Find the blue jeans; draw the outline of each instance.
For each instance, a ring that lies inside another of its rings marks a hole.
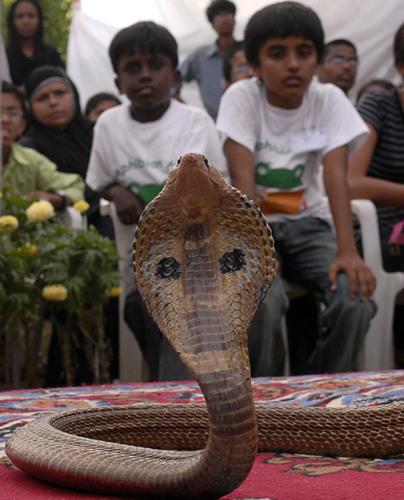
[[[361,301],[350,296],[348,278],[340,272],[337,279],[337,291],[331,291],[328,276],[329,269],[337,254],[336,239],[328,222],[314,217],[305,218],[283,222],[276,222],[271,224],[277,255],[281,268],[281,276],[288,281],[299,284],[318,297],[324,307],[319,319],[320,325],[320,335],[315,347],[307,363],[307,372],[316,373],[350,371],[356,369],[356,361],[371,320],[376,310],[374,303],[370,300]],[[258,313],[262,319],[254,324],[251,333],[254,352],[251,353],[253,376],[281,375],[284,352],[281,333],[282,331],[281,314],[288,305],[283,281],[279,275],[272,284],[273,293],[268,295]],[[274,346],[274,350],[265,349],[268,344]]]

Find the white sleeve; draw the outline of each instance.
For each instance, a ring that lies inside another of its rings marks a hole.
[[[114,182],[113,175],[107,160],[108,159],[108,155],[104,148],[109,142],[105,136],[105,129],[99,121],[95,127],[93,141],[89,163],[89,165],[86,176],[86,184],[92,189],[96,191],[102,191],[107,186]]]
[[[324,155],[337,148],[344,145],[348,145],[351,149],[364,140],[369,132],[368,127],[353,105],[342,91],[334,85],[330,86],[330,91],[324,108],[324,112],[327,119],[328,137],[328,142],[323,154]]]
[[[254,153],[257,134],[257,123],[256,119],[258,102],[254,103],[258,93],[254,86],[259,84],[254,80],[244,80],[233,84],[228,88],[222,96],[217,119],[216,126],[221,135],[223,143],[229,138],[242,145]],[[249,89],[253,91],[249,93]]]
[[[219,138],[219,136],[212,119],[207,113],[199,109],[194,118],[188,134],[184,138],[183,149],[183,153],[194,152],[204,154],[212,165],[214,165],[224,176],[228,178],[227,164],[224,156]]]

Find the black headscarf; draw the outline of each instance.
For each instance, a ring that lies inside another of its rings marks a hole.
[[[56,79],[65,83],[72,91],[75,109],[75,113],[71,122],[63,129],[50,127],[39,122],[36,118],[31,106],[30,126],[25,138],[21,142],[25,145],[32,147],[43,154],[56,164],[61,172],[80,174],[84,179],[86,175],[93,138],[93,128],[90,122],[81,114],[79,97],[77,89],[64,70],[54,66],[42,66],[31,73],[26,84],[26,94],[30,102],[33,95],[40,85],[47,80]]]

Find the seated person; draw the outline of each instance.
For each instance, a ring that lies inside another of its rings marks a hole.
[[[325,46],[324,56],[317,69],[317,75],[320,82],[325,83],[332,83],[339,87],[347,95],[355,83],[357,73],[358,61],[358,54],[355,46],[351,41],[344,39],[337,39],[327,43]]]
[[[106,92],[101,92],[96,94],[89,98],[86,104],[84,114],[88,119],[91,122],[95,124],[100,115],[105,111],[113,107],[121,104],[121,100],[113,94]]]
[[[253,72],[246,59],[242,40],[235,43],[231,49],[225,54],[223,61],[223,75],[226,88],[235,82],[243,79],[253,77]]]
[[[280,343],[282,327],[282,317],[287,301],[282,276],[315,293],[325,306],[320,318],[320,336],[307,364],[308,372],[334,372],[354,370],[361,347],[375,309],[373,302],[368,300],[375,288],[375,277],[357,253],[351,223],[350,205],[346,177],[348,145],[367,133],[367,127],[342,91],[333,85],[311,82],[324,48],[324,34],[320,19],[312,9],[296,2],[280,2],[261,9],[252,16],[246,27],[244,41],[246,56],[257,77],[235,82],[223,95],[216,124],[224,139],[224,148],[233,185],[258,203],[272,228],[280,271],[269,292],[266,343],[258,354],[258,362],[273,374],[278,374],[281,359]],[[324,179],[331,211],[316,181],[320,164],[324,164]]]
[[[349,174],[348,179],[352,199],[370,199],[375,203],[378,219],[384,268],[388,272],[400,271],[404,273],[404,246],[390,242],[394,226],[404,220],[404,92],[402,87],[397,88],[382,92],[369,93],[361,98],[358,104],[358,111],[369,127],[370,133],[365,142],[349,156]],[[398,304],[395,309],[394,332],[400,366],[404,366],[404,337],[403,333],[404,315],[404,305]],[[394,56],[395,66],[400,75],[404,79],[404,23],[396,32],[394,40]]]
[[[41,66],[31,73],[26,83],[26,94],[29,102],[30,118],[29,128],[20,142],[24,145],[37,150],[57,165],[59,172],[79,174],[84,181],[86,175],[90,154],[93,136],[93,125],[81,114],[79,94],[76,87],[63,69],[55,66]],[[93,225],[103,235],[113,239],[113,229],[111,219],[100,216],[99,207],[99,195],[86,186],[85,197],[90,206],[86,214],[89,225]]]
[[[62,173],[57,170],[56,165],[35,150],[21,146],[16,142],[23,133],[27,123],[27,112],[24,97],[17,87],[9,83],[1,82],[1,121],[2,143],[3,186],[10,187],[16,192],[32,199],[40,199],[49,201],[57,209],[61,210],[68,204],[81,200],[84,196],[84,183],[79,175]]]
[[[168,30],[152,22],[139,22],[118,32],[110,44],[109,53],[116,76],[116,84],[120,91],[128,97],[129,103],[114,108],[100,117],[95,127],[94,140],[86,181],[90,187],[115,204],[118,216],[122,223],[134,227],[145,205],[159,193],[166,181],[169,170],[174,166],[181,155],[192,152],[205,154],[212,164],[226,173],[225,161],[221,148],[218,135],[212,120],[205,111],[182,103],[171,97],[171,89],[176,80],[176,70],[178,62],[177,42]],[[162,355],[160,362],[159,379],[182,378],[189,376],[178,357],[169,361]],[[135,327],[141,323],[142,311],[133,307],[127,310],[129,314],[138,314],[138,318],[126,319]],[[148,332],[137,330],[135,335],[148,335]],[[132,242],[128,242],[128,256],[132,255],[130,249]],[[150,368],[151,373],[156,373],[156,366]],[[150,359],[146,352],[145,359]],[[169,345],[163,342],[162,347]],[[144,345],[140,339],[139,345]]]

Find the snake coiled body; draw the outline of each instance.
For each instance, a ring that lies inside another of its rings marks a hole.
[[[273,278],[275,269],[274,248],[270,230],[258,208],[242,194],[228,184],[202,155],[189,154],[184,156],[168,178],[165,188],[145,210],[139,222],[134,249],[137,285],[154,319],[198,382],[206,399],[206,408],[196,405],[148,405],[79,411],[43,417],[22,428],[7,442],[6,453],[16,465],[37,477],[66,486],[116,494],[153,494],[162,496],[219,497],[236,488],[248,476],[257,450],[283,450],[306,453],[364,456],[377,456],[399,453],[404,450],[404,414],[402,404],[393,404],[382,407],[349,409],[291,408],[253,404],[247,346],[247,333],[257,307]]]

